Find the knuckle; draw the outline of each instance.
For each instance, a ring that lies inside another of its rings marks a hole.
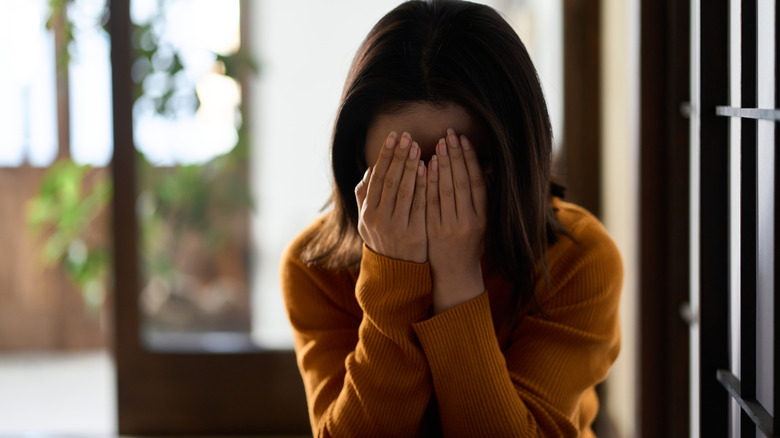
[[[430,204],[431,206],[438,207],[440,204],[440,200],[439,196],[430,196],[426,203]]]
[[[445,198],[450,198],[454,196],[454,192],[453,188],[449,187],[441,187],[440,190],[440,197]]]
[[[386,190],[394,190],[398,187],[399,183],[398,179],[397,179],[393,177],[387,177],[384,179],[384,183],[383,185]]]
[[[379,156],[382,158],[386,160],[390,160],[392,159],[394,155],[394,151],[384,147],[382,147]]]
[[[470,187],[470,183],[468,179],[466,178],[455,178],[453,182],[455,189],[460,191],[463,190],[468,190]]]
[[[397,193],[397,199],[400,200],[405,200],[413,196],[413,192],[403,188],[399,188],[398,192]]]

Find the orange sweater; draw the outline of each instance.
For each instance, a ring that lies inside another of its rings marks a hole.
[[[531,314],[510,330],[502,322],[507,315],[511,286],[494,272],[483,271],[487,293],[433,317],[431,310],[431,280],[429,265],[395,260],[377,254],[364,246],[360,272],[335,272],[305,265],[297,255],[321,221],[316,222],[290,245],[282,261],[281,282],[289,318],[293,327],[298,364],[305,386],[313,432],[316,437],[435,436],[523,437],[528,436],[594,436],[590,426],[599,408],[594,385],[603,380],[619,351],[618,305],[622,279],[622,266],[618,250],[595,217],[576,206],[555,200],[559,219],[575,240],[564,237],[548,249],[549,290],[541,279],[535,288],[545,315]]]

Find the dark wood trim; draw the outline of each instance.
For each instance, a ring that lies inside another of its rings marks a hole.
[[[136,183],[135,162],[135,153],[132,124],[132,110],[133,100],[130,73],[131,69],[132,49],[130,38],[129,0],[112,0],[110,4],[110,16],[109,27],[111,42],[113,129],[114,152],[111,165],[114,193],[112,206],[113,222],[114,297],[115,314],[114,319],[115,331],[114,348],[117,365],[117,375],[122,376],[128,355],[139,346],[137,334],[138,303],[134,299],[139,284],[138,280],[137,225],[134,200]],[[124,382],[119,381],[120,391]]]
[[[686,0],[641,1],[640,67],[641,71],[640,155],[641,176],[640,189],[640,290],[639,393],[637,405],[638,430],[641,437],[687,436],[689,432],[689,339],[688,326],[680,316],[681,306],[688,301],[689,285],[689,126],[682,110],[690,96],[689,4]]]
[[[600,83],[601,37],[601,0],[572,0],[563,3],[563,51],[564,79],[563,164],[564,180],[567,187],[567,199],[584,207],[597,216],[601,216],[601,87]]]
[[[136,384],[128,375],[132,375],[133,359],[140,351],[138,319],[139,313],[136,295],[139,288],[138,274],[137,225],[134,202],[136,187],[135,153],[132,124],[132,110],[133,100],[130,74],[132,55],[130,20],[128,0],[111,0],[109,30],[111,43],[113,126],[114,155],[112,161],[112,174],[114,193],[112,209],[113,213],[114,268],[115,286],[113,301],[114,307],[114,351],[117,381],[119,433],[127,433],[125,393]]]
[[[601,0],[571,0],[562,3],[563,55],[563,92],[564,96],[562,153],[557,156],[554,168],[556,178],[560,177],[566,188],[566,199],[583,207],[598,217],[602,215],[601,184],[601,107]],[[606,409],[601,409],[592,426],[597,434],[606,437],[617,436],[615,427]],[[598,385],[596,389],[602,405],[606,405],[606,392],[603,385]]]

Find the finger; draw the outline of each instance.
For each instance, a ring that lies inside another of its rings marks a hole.
[[[426,167],[422,160],[420,160],[417,165],[416,176],[416,181],[411,209],[409,222],[412,229],[419,230],[425,228],[426,216],[426,191],[427,187],[426,172]]]
[[[412,140],[409,133],[404,132],[400,138],[398,146],[394,150],[392,158],[386,173],[383,179],[382,194],[378,206],[391,214],[394,209],[397,195],[405,167],[410,153]]]
[[[436,153],[438,157],[439,185],[438,190],[442,221],[446,217],[456,218],[455,200],[453,184],[450,158],[446,140],[441,138],[436,148]]]
[[[403,219],[408,223],[411,209],[415,192],[415,185],[417,177],[417,173],[419,164],[420,150],[419,146],[417,142],[413,142],[404,166],[403,172],[397,194],[393,215]]]
[[[355,193],[356,199],[358,206],[358,211],[362,211],[367,192],[368,184],[372,170],[372,167],[369,167],[364,174],[363,178],[360,181],[355,188]]]
[[[470,140],[463,134],[460,138],[464,157],[469,177],[472,201],[475,210],[478,215],[483,215],[487,210],[487,191],[485,182],[478,156]]]
[[[427,176],[426,201],[426,227],[430,227],[432,225],[436,226],[440,225],[441,219],[439,188],[439,178],[438,159],[436,155],[433,155],[429,161]]]
[[[393,159],[397,142],[397,133],[391,132],[386,139],[381,149],[368,184],[366,199],[369,207],[375,207],[379,205],[383,188],[385,175]]]
[[[463,150],[458,137],[452,129],[448,129],[446,138],[449,154],[454,192],[455,207],[458,218],[466,214],[473,214],[475,210],[472,203],[472,199],[469,176],[464,159]]]

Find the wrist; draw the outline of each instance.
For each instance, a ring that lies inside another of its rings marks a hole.
[[[436,315],[460,304],[470,301],[485,292],[485,288],[480,266],[469,274],[462,270],[459,274],[451,275],[433,275],[432,281],[433,303],[433,310]]]

